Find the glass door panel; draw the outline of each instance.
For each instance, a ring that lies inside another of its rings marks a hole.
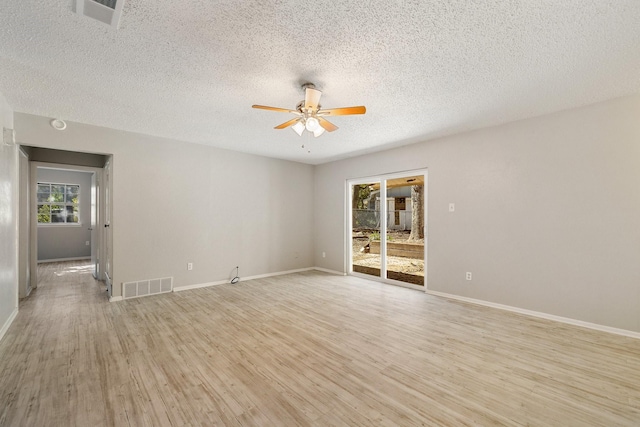
[[[411,284],[424,286],[424,246],[425,242],[424,235],[424,174],[406,177],[389,179],[385,180],[386,192],[386,255],[385,259],[386,265],[386,278]]]
[[[380,236],[380,181],[368,183],[351,185],[351,205],[352,221],[351,240],[352,250],[351,263],[353,272],[380,277],[382,263],[381,259]]]

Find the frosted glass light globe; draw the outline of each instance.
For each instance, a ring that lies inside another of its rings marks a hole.
[[[318,119],[314,117],[309,117],[306,121],[306,129],[310,132],[315,132],[320,126]]]

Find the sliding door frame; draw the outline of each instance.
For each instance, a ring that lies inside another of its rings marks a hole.
[[[345,235],[345,271],[349,275],[418,290],[427,291],[427,235],[428,213],[427,207],[428,193],[428,178],[427,169],[423,168],[365,177],[348,179],[345,184],[345,216],[346,220]],[[424,179],[424,194],[422,207],[424,216],[424,287],[387,278],[387,241],[386,237],[387,231],[388,203],[386,203],[387,195],[387,181],[392,179],[422,175]],[[378,183],[380,183],[380,237],[380,263],[380,277],[353,272],[353,256],[352,233],[353,227],[352,206],[352,190],[354,185]]]

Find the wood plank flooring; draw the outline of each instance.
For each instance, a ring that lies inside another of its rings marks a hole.
[[[183,426],[188,425],[361,426],[456,426],[461,425],[640,426],[640,341],[488,308],[442,299],[416,291],[355,278],[308,272],[111,303],[107,302],[103,285],[93,280],[85,263],[71,262],[42,265],[39,288],[21,303],[19,315],[0,344],[0,426]]]

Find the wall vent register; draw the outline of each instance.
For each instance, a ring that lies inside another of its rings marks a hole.
[[[76,0],[76,13],[97,20],[113,27],[118,28],[125,0]]]
[[[116,0],[95,0],[95,2],[101,4],[114,10],[115,10],[116,6]]]
[[[173,288],[173,277],[167,277],[165,278],[153,279],[130,282],[123,283],[123,299],[127,299],[163,293],[171,292]]]

